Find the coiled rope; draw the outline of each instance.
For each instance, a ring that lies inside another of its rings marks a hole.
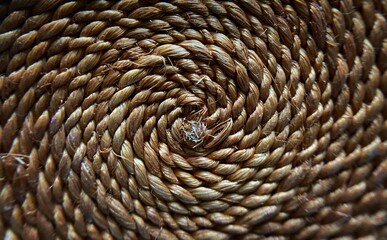
[[[133,0],[110,1],[14,0],[0,6],[0,210],[0,237],[8,239],[255,239],[275,237],[292,239],[372,237],[379,240],[387,236],[387,24],[386,20],[387,4],[385,0],[282,0],[267,1],[239,0],[231,1],[199,0],[147,1]]]

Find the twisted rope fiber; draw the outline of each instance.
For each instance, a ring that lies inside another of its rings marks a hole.
[[[130,0],[113,1],[14,0],[0,6],[0,195],[0,237],[8,239],[255,239],[276,237],[281,239],[360,238],[382,239],[387,236],[387,25],[386,20],[387,2],[383,0],[323,0],[225,1],[203,0],[148,1]]]

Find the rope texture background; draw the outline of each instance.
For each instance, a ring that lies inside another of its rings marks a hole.
[[[387,236],[387,49],[387,2],[383,0],[325,0],[223,1],[205,0],[143,1],[135,0],[107,1],[16,0],[0,6],[0,153],[0,237],[10,239],[255,239],[270,237],[301,239],[343,237],[372,237],[378,239]]]

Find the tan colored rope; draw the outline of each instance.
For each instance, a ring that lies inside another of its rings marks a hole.
[[[14,0],[0,6],[0,207],[0,237],[7,239],[249,239],[273,238],[299,239],[387,237],[387,21],[387,2],[383,0],[282,0],[237,0],[233,1],[195,0],[154,1],[126,0],[114,1]]]

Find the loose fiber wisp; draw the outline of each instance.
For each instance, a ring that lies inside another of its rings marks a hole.
[[[380,239],[387,238],[387,2],[383,0],[234,0],[230,1],[206,0],[120,0],[116,1],[12,0],[0,4],[0,239],[204,239],[229,240],[278,239]]]

